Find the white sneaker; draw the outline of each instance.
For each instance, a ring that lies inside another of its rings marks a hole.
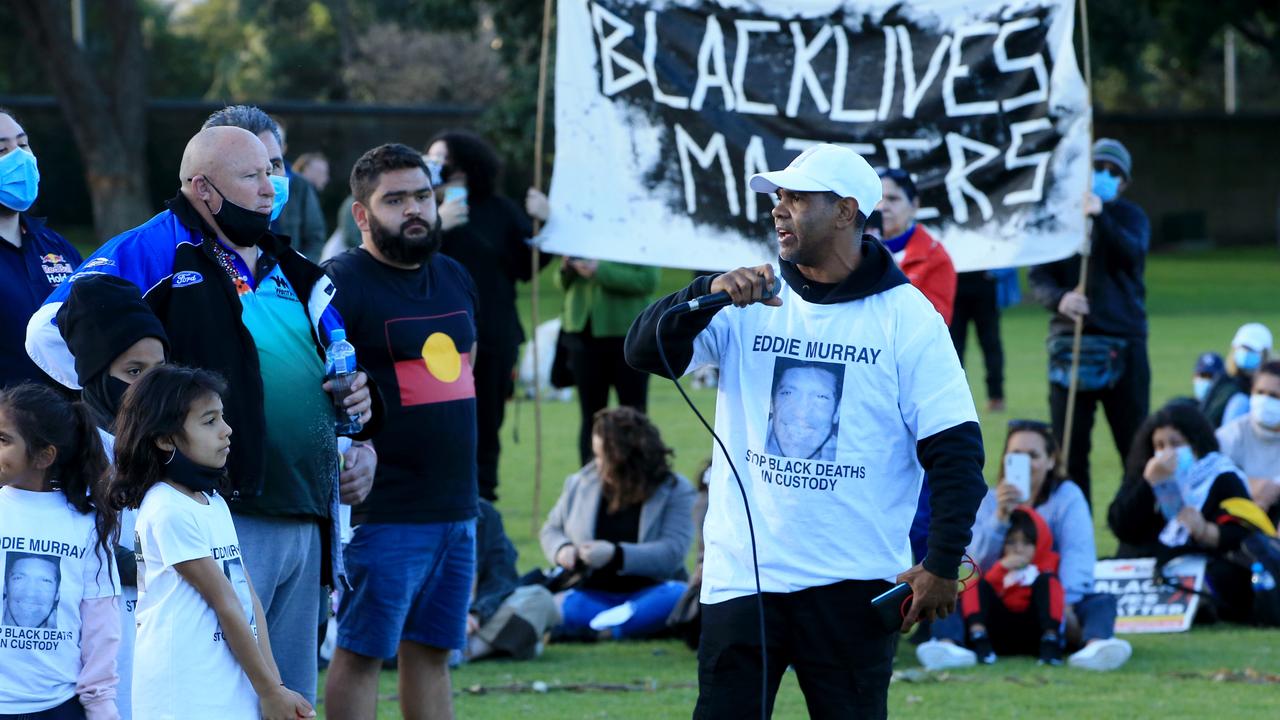
[[[1132,648],[1129,642],[1115,638],[1094,641],[1079,651],[1069,656],[1068,665],[1072,667],[1102,672],[1114,670],[1125,664],[1132,654]]]
[[[633,604],[629,601],[614,607],[604,610],[593,617],[589,624],[592,630],[600,631],[623,625],[634,615],[635,609]]]
[[[919,645],[916,650],[917,660],[928,670],[940,670],[965,667],[976,666],[977,658],[974,652],[950,642],[945,642],[937,640],[930,640]]]

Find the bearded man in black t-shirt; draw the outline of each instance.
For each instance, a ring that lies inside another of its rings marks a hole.
[[[471,277],[458,262],[439,254],[440,226],[429,174],[420,154],[405,145],[391,144],[371,149],[358,160],[351,173],[352,215],[361,232],[362,245],[334,258],[324,266],[339,290],[335,299],[346,322],[347,335],[363,365],[383,386],[388,416],[376,441],[380,462],[370,496],[353,511],[354,534],[345,556],[354,589],[343,596],[338,612],[338,640],[326,683],[326,701],[331,717],[374,719],[381,659],[398,654],[402,678],[401,711],[404,717],[452,717],[448,663],[449,651],[464,648],[473,574],[477,502],[475,357],[476,341],[476,289]]]

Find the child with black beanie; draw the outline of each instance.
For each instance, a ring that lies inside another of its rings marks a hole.
[[[81,277],[72,284],[69,296],[58,312],[57,319],[59,330],[74,358],[83,401],[92,412],[105,448],[108,464],[114,464],[114,433],[115,420],[125,391],[149,370],[168,361],[168,340],[163,327],[135,285],[114,275],[98,274]],[[116,699],[121,718],[127,720],[131,717],[132,660],[135,631],[134,609],[138,598],[134,530],[137,511],[126,509],[120,513],[120,535],[114,552],[122,585],[121,608],[121,641],[117,664],[120,680]]]

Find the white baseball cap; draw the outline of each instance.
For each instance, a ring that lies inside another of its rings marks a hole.
[[[1255,351],[1270,351],[1273,346],[1272,334],[1266,326],[1260,323],[1247,323],[1238,329],[1231,343],[1233,347],[1246,347]]]
[[[783,170],[759,173],[749,179],[750,190],[762,193],[776,192],[779,188],[801,192],[832,192],[841,197],[851,197],[857,201],[859,210],[865,215],[870,215],[882,197],[882,183],[877,173],[865,159],[849,148],[831,144],[819,144],[808,147]]]

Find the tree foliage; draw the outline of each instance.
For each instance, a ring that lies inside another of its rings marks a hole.
[[[146,130],[109,131],[129,106],[145,107],[145,97],[201,98],[230,102],[285,100],[466,104],[485,108],[477,129],[489,138],[508,162],[508,190],[517,190],[531,175],[543,3],[536,0],[160,0],[86,0],[88,32],[84,48],[66,47],[67,0],[15,0],[0,4],[0,27],[17,28],[0,47],[0,94],[58,95],[89,165],[93,154],[117,152],[120,167],[137,167]],[[1089,3],[1095,102],[1100,110],[1126,112],[1216,111],[1223,106],[1223,30],[1233,28],[1237,34],[1240,109],[1274,110],[1280,107],[1274,80],[1280,67],[1280,0],[1094,0]],[[88,127],[103,120],[67,106],[69,89],[97,87],[101,94],[97,107],[107,108],[107,131]],[[552,113],[548,107],[547,155],[540,161],[550,163]],[[68,85],[72,70],[80,80]]]
[[[36,0],[13,0],[9,5],[28,46],[41,49],[33,56],[49,88],[53,90],[84,162],[85,177],[93,203],[94,226],[102,240],[130,227],[149,210],[146,195],[147,177],[144,155],[146,139],[146,64],[139,9],[134,0],[104,0],[91,8],[91,19],[99,32],[85,36],[83,45],[73,36],[69,4]]]

